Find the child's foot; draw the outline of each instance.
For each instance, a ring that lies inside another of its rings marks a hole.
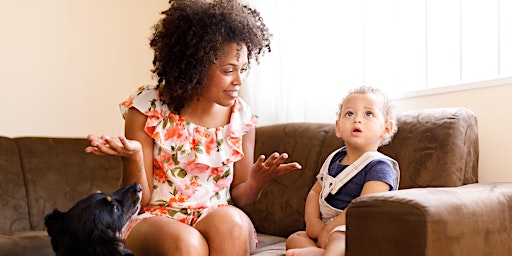
[[[306,247],[304,248],[288,249],[286,252],[286,256],[320,256],[324,255],[325,251],[324,249],[316,247]]]

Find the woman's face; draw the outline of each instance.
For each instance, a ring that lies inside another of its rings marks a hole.
[[[208,100],[219,105],[228,107],[233,105],[238,96],[240,88],[245,81],[246,73],[248,66],[247,51],[247,47],[243,44],[230,43],[225,46],[221,53],[218,61],[210,66],[207,73],[205,85],[200,95],[202,100]]]

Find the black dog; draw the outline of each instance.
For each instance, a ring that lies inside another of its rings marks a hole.
[[[78,202],[70,209],[66,212],[62,212],[56,209],[45,217],[45,223],[48,233],[51,238],[51,244],[57,256],[78,255],[88,256],[91,255],[99,256],[106,255],[134,255],[131,251],[125,247],[124,243],[120,236],[126,223],[139,212],[142,192],[141,186],[137,183],[133,183],[118,190],[112,194],[95,193],[85,198]]]

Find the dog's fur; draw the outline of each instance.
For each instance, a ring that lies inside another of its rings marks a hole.
[[[124,243],[120,236],[128,221],[138,213],[140,208],[141,192],[141,186],[137,183],[133,183],[118,190],[112,194],[105,194],[100,192],[92,194],[78,202],[66,212],[62,212],[56,209],[45,217],[45,223],[48,233],[51,238],[51,244],[57,256],[78,255],[88,256],[91,255],[99,256],[106,255],[134,255],[131,251],[125,247]]]

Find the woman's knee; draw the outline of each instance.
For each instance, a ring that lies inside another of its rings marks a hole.
[[[202,234],[192,227],[176,221],[162,217],[152,217],[137,224],[132,230],[126,240],[126,244],[127,248],[133,251],[135,255],[208,255],[208,245]]]
[[[225,207],[221,207],[209,213],[199,222],[195,226],[200,232],[204,234],[205,232],[212,231],[216,233],[221,232],[226,235],[233,234],[233,236],[238,236],[252,231],[253,229],[252,223],[249,218],[244,212],[237,208],[230,206]]]
[[[228,206],[219,208],[209,213],[200,221],[196,225],[197,230],[202,233],[210,246],[210,249],[215,248],[221,250],[227,249],[222,244],[228,244],[232,249],[236,248],[241,251],[249,250],[256,245],[256,239],[254,229],[252,223],[247,215],[242,211],[235,207]],[[229,244],[225,242],[229,240]]]

